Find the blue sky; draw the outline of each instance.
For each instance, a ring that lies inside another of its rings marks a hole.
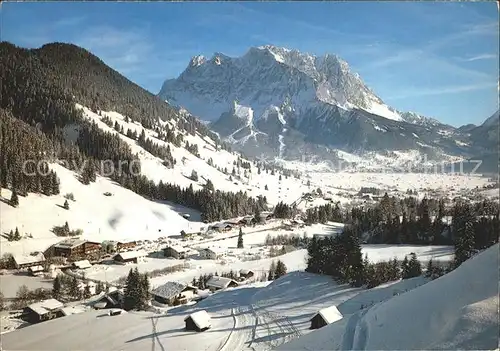
[[[456,126],[468,123],[479,123],[498,109],[498,41],[498,12],[496,2],[486,2],[219,2],[85,2],[3,3],[1,9],[1,39],[26,47],[37,47],[52,41],[70,42],[87,48],[115,69],[153,93],[157,93],[165,79],[178,76],[185,68],[192,56],[200,54],[211,57],[216,51],[232,56],[241,56],[252,46],[270,44],[292,48],[318,55],[335,53],[342,57],[386,103],[403,111],[414,111]]]

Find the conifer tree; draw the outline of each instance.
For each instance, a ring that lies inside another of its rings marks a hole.
[[[21,236],[17,226],[15,229],[14,236],[14,240],[17,241],[21,239]]]
[[[86,299],[90,298],[91,297],[91,293],[89,285],[86,285],[83,292],[83,298]]]
[[[139,293],[140,295],[139,286],[139,277],[135,273],[135,271],[131,268],[127,277],[126,284],[124,292],[124,309],[128,311],[137,308],[139,301]]]
[[[275,279],[276,269],[276,264],[274,260],[271,263],[268,273],[268,281],[271,281]]]
[[[96,285],[95,292],[97,295],[103,292],[104,290],[104,289],[103,285],[101,281],[98,281]]]
[[[69,203],[67,199],[66,199],[63,206],[65,208],[63,209],[69,210]]]
[[[419,260],[418,261],[417,256],[413,251],[410,255],[410,259],[408,265],[408,274],[407,278],[411,278],[420,276],[422,273],[421,264]]]
[[[61,282],[60,277],[58,274],[53,281],[53,285],[52,294],[53,298],[58,299],[61,295]]]
[[[467,221],[465,224],[465,228],[462,235],[456,240],[455,249],[455,267],[459,266],[465,261],[474,255],[475,251],[475,241],[474,230],[473,225],[471,221]]]
[[[237,248],[242,248],[244,247],[243,242],[243,234],[242,229],[240,226],[239,232],[237,246]]]
[[[406,255],[402,262],[401,267],[402,273],[402,278],[404,279],[408,279],[409,277],[409,262],[407,257]]]
[[[76,277],[73,277],[70,281],[69,288],[69,292],[68,290],[69,296],[70,296],[75,299],[79,299],[81,294],[80,295],[80,291]]]
[[[11,196],[10,203],[13,207],[17,207],[19,205],[19,201],[17,193],[18,192],[14,189],[12,192]]]
[[[432,257],[428,262],[426,269],[426,271],[425,276],[427,277],[431,277],[433,273],[434,265],[433,267],[433,262]]]
[[[285,264],[280,260],[278,260],[276,264],[275,270],[274,279],[277,279],[287,274],[287,268]]]

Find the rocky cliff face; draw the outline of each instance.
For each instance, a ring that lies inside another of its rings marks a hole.
[[[249,48],[245,56],[232,58],[217,52],[211,59],[200,56],[193,57],[186,69],[178,78],[165,81],[159,95],[173,105],[186,108],[192,114],[204,120],[210,121],[210,127],[222,137],[247,153],[289,159],[294,159],[305,153],[318,153],[323,157],[336,154],[333,150],[357,153],[416,150],[432,156],[463,154],[466,135],[461,131],[432,119],[410,112],[401,112],[386,105],[362,80],[358,74],[352,72],[348,64],[336,55],[314,56],[294,50],[272,46]]]

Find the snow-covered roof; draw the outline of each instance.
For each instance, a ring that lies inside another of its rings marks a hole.
[[[44,271],[44,270],[43,266],[39,265],[35,265],[37,266],[33,266],[28,269],[32,272],[37,272]]]
[[[86,241],[81,239],[73,238],[68,238],[70,239],[66,239],[54,245],[54,247],[61,248],[72,248],[77,247],[84,244]]]
[[[200,310],[191,314],[183,320],[185,321],[189,318],[191,318],[195,324],[199,329],[203,329],[211,327],[211,319],[208,313],[204,310]]]
[[[167,299],[174,297],[181,293],[187,286],[187,285],[182,283],[176,282],[167,282],[167,283],[158,287],[152,291],[153,295],[161,297]]]
[[[207,247],[209,248],[205,248],[202,250],[210,251],[216,254],[222,254],[226,252],[226,249],[221,247]]]
[[[73,264],[76,268],[81,269],[86,269],[91,267],[92,266],[89,260],[79,260],[81,261],[77,261],[73,262]]]
[[[329,324],[337,321],[343,318],[343,316],[338,310],[336,306],[332,306],[325,308],[321,309],[318,313],[323,319],[323,320]]]
[[[212,279],[211,277],[207,283],[207,286],[212,287],[219,288],[224,289],[222,288],[227,288],[231,282],[237,283],[236,281],[230,278],[223,277],[217,276],[213,276]]]
[[[225,221],[226,224],[235,225],[239,224],[239,223],[242,218],[235,218],[231,219]]]
[[[188,249],[183,247],[179,245],[174,245],[166,247],[172,249],[175,251],[179,253],[187,252],[188,250]]]
[[[132,259],[136,258],[143,257],[147,256],[147,253],[143,250],[139,250],[135,251],[128,251],[117,254],[115,257],[118,256],[125,260]]]
[[[28,306],[28,308],[40,315],[43,315],[50,312],[51,311],[64,307],[63,303],[62,303],[55,299],[50,299],[42,301],[35,303],[34,303]]]
[[[41,262],[45,261],[45,257],[44,257],[43,253],[39,253],[36,255],[15,255],[13,256],[14,260],[17,265],[29,264]]]
[[[61,309],[62,313],[66,316],[72,315],[73,314],[77,314],[85,312],[85,309],[81,306],[69,306]]]

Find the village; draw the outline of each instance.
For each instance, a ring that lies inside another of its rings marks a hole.
[[[267,280],[267,274],[262,275],[262,270],[256,272],[250,269],[240,269],[231,273],[231,277],[211,276],[204,284],[204,290],[185,282],[165,280],[171,272],[192,268],[196,274],[198,266],[187,263],[212,261],[220,264],[218,270],[223,272],[225,263],[229,260],[236,250],[216,243],[223,241],[234,241],[234,248],[240,234],[250,243],[245,250],[240,250],[238,259],[243,261],[252,255],[258,254],[258,259],[268,255],[262,244],[264,236],[272,232],[284,232],[288,234],[304,228],[304,223],[301,219],[285,220],[275,219],[272,212],[263,211],[257,220],[253,215],[244,216],[204,226],[192,231],[181,231],[177,236],[161,237],[156,240],[141,240],[122,242],[104,240],[102,243],[78,238],[68,238],[52,245],[43,252],[33,252],[29,254],[4,255],[2,262],[1,280],[12,282],[12,286],[28,280],[39,289],[40,284],[50,296],[51,282],[60,274],[78,280],[78,289],[90,296],[83,300],[64,303],[53,298],[35,302],[19,310],[10,310],[8,319],[13,319],[23,325],[27,325],[86,311],[91,309],[120,309],[123,304],[123,279],[115,275],[106,276],[106,271],[112,268],[124,274],[133,266],[138,266],[153,277],[158,275],[163,280],[154,285],[151,294],[151,305],[158,307],[174,306],[200,300],[214,292],[251,283],[260,280]],[[15,299],[12,293],[4,299],[8,309],[8,302]],[[10,330],[9,322],[4,328],[4,332]],[[184,218],[189,219],[189,214],[181,214]],[[258,240],[250,240],[253,235]]]

